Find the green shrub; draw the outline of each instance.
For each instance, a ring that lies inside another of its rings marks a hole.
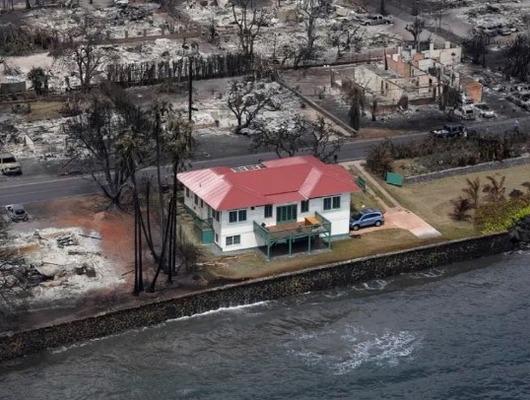
[[[475,217],[475,223],[483,233],[489,233],[506,231],[516,224],[516,222],[525,217],[530,215],[530,201],[527,199],[513,199],[497,203],[488,203],[481,206],[476,210]]]

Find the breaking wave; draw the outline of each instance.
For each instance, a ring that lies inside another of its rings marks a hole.
[[[364,364],[373,363],[379,366],[397,366],[402,359],[410,358],[422,341],[416,335],[408,331],[391,332],[387,331],[381,334],[370,333],[350,326],[345,333],[335,340],[336,345],[333,352],[329,353],[329,346],[321,347],[317,340],[303,340],[303,348],[289,351],[290,354],[302,359],[307,366],[324,366],[336,375],[343,375],[358,368]]]

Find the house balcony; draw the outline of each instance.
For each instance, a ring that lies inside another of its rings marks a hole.
[[[271,247],[277,244],[288,244],[289,255],[292,255],[292,250],[293,242],[306,238],[307,240],[307,251],[311,253],[311,240],[314,238],[321,238],[327,241],[328,248],[331,247],[331,222],[318,213],[313,216],[306,217],[303,221],[298,221],[288,222],[280,224],[268,226],[254,222],[254,232],[260,236],[265,242],[267,258],[270,259]]]

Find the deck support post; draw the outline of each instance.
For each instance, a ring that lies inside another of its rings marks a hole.
[[[292,235],[290,235],[288,241],[289,252],[289,256],[293,255],[292,254]]]
[[[308,253],[311,253],[311,234],[309,234],[308,239]]]

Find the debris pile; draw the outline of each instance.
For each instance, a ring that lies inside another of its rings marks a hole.
[[[122,277],[102,254],[100,247],[100,238],[96,233],[84,234],[81,228],[70,228],[62,229],[49,228],[29,233],[21,233],[11,234],[10,241],[10,250],[14,256],[8,268],[2,268],[0,279],[9,279],[20,292],[24,291],[28,294],[25,300],[27,304],[41,305],[56,301],[75,298],[93,290],[114,288],[124,281]]]

